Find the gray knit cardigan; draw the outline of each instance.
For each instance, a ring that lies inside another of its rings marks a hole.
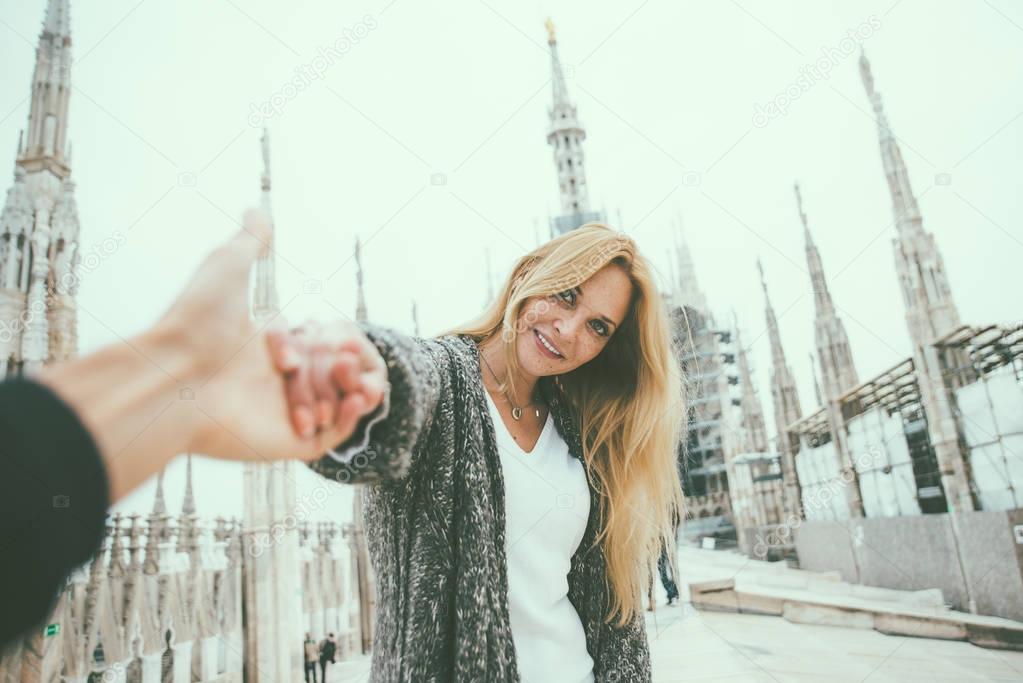
[[[334,450],[344,462],[329,454],[310,465],[316,472],[341,482],[368,483],[364,497],[365,526],[376,582],[376,626],[373,641],[372,680],[379,683],[443,681],[502,683],[520,680],[509,619],[505,532],[504,487],[494,425],[486,406],[476,342],[462,335],[428,339],[410,338],[385,328],[365,324],[361,326],[386,361],[391,389],[388,397],[376,411],[361,420],[355,434]],[[630,683],[651,680],[648,644],[642,611],[623,629],[605,623],[610,594],[602,543],[593,546],[599,523],[599,504],[590,480],[590,521],[570,565],[568,597],[582,621],[597,683]],[[559,432],[574,457],[582,459],[581,435],[557,386],[543,377],[539,383]]]

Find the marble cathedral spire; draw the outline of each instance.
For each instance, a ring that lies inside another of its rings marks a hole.
[[[186,463],[186,479],[185,490],[181,512],[183,516],[194,516],[197,511],[193,487],[193,477],[192,454],[188,452]]]
[[[772,386],[772,397],[774,402],[778,432],[780,437],[784,433],[787,426],[801,417],[801,412],[796,385],[786,360],[776,316],[770,300],[762,265],[758,258],[757,264],[765,300],[765,314],[768,330],[772,360],[771,382]]]
[[[793,185],[797,205],[797,209],[804,231],[805,246],[808,269],[814,294],[815,309],[818,317],[834,313],[834,306],[823,270],[822,262],[808,225],[808,217],[804,210],[800,187],[798,182]]]
[[[737,319],[733,311],[733,324],[735,331],[735,344],[741,392],[741,422],[743,429],[743,449],[747,452],[765,452],[769,451],[766,425],[762,405],[753,383],[747,351],[742,342]]]
[[[164,490],[165,469],[161,469],[158,474],[153,506],[150,514],[154,516],[163,515],[167,513]]]
[[[787,364],[781,340],[777,318],[770,300],[762,265],[758,258],[757,265],[765,300],[765,313],[771,350],[772,364],[770,381],[778,450],[782,456],[783,479],[786,491],[785,498],[785,507],[787,512],[792,513],[800,508],[800,498],[794,463],[794,454],[788,438],[787,427],[802,417],[796,384],[790,368]]]
[[[917,201],[911,187],[907,169],[897,141],[890,128],[880,94],[875,88],[871,67],[865,53],[861,53],[859,64],[862,80],[876,117],[882,161],[891,198],[897,233],[894,243],[897,274],[904,297],[907,323],[915,347],[924,346],[954,329],[960,324],[958,311],[952,295],[941,254],[932,235],[925,230]]]
[[[413,332],[413,336],[420,337],[420,330],[418,316],[417,305],[414,299],[412,302],[412,310]]]
[[[18,164],[30,171],[46,169],[62,180],[70,174],[67,133],[70,90],[70,70],[72,63],[69,0],[49,0],[36,52],[27,134],[19,141]]]
[[[960,327],[960,320],[942,258],[933,235],[925,230],[917,202],[911,188],[905,163],[884,112],[880,94],[875,90],[873,74],[865,53],[861,53],[860,62],[861,76],[877,120],[882,161],[891,197],[897,233],[893,241],[896,270],[903,297],[907,326],[913,345],[913,359],[931,443],[937,459],[943,487],[950,511],[969,511],[975,508],[967,466],[961,448],[959,430],[942,377],[942,367],[932,342]]]
[[[252,307],[253,317],[258,323],[275,317],[280,311],[275,272],[275,227],[273,217],[271,199],[271,181],[269,139],[268,133],[265,128],[261,140],[261,145],[263,164],[263,172],[261,176],[261,207],[270,223],[271,230],[266,249],[256,262],[255,267],[253,302]]]
[[[77,353],[77,309],[75,301],[79,285],[75,269],[80,260],[78,215],[71,175],[68,127],[71,57],[70,13],[68,0],[49,0],[37,45],[27,127],[19,136],[14,177],[0,216],[0,325],[12,332],[0,340],[0,375],[33,373],[49,362],[67,359]]]
[[[243,541],[252,569],[243,573],[246,618],[251,625],[244,633],[245,678],[252,683],[272,681],[298,680],[302,674],[294,667],[302,658],[300,643],[294,642],[293,635],[302,631],[302,604],[295,591],[301,576],[301,564],[298,529],[292,527],[270,542],[267,531],[295,510],[297,504],[296,461],[268,463],[247,462],[244,467]],[[257,325],[272,319],[280,313],[275,274],[275,224],[272,211],[269,137],[265,128],[261,140],[263,171],[261,178],[261,207],[271,227],[267,245],[253,267],[252,316]]]
[[[705,315],[710,315],[705,295],[700,288],[696,276],[694,262],[680,224],[676,223],[674,227],[674,246],[677,269],[677,279],[674,284],[678,304],[691,306]]]
[[[357,292],[356,293],[356,322],[361,323],[368,322],[368,316],[364,291],[360,240],[356,236],[355,249],[356,273]]]
[[[168,530],[168,519],[164,490],[164,480],[166,467],[158,473],[153,506],[147,518],[148,526],[148,532],[146,536],[146,546],[143,570],[146,574],[154,575],[159,573],[160,567],[161,543],[169,539]]]
[[[548,18],[545,24],[547,29],[552,63],[552,104],[549,110],[550,125],[547,136],[548,143],[553,148],[558,180],[561,209],[561,215],[552,220],[552,237],[570,231],[589,221],[604,220],[602,212],[590,212],[582,143],[586,140],[586,132],[578,118],[576,106],[571,101],[566,84],[565,75],[558,51],[558,46],[553,22]]]
[[[824,400],[817,372],[815,355],[811,351],[808,355],[810,362],[811,371],[814,382],[815,398],[818,406],[824,406]]]
[[[826,280],[820,255],[809,228],[808,217],[804,210],[800,188],[797,182],[794,189],[798,211],[804,232],[807,263],[814,294],[815,310],[815,341],[823,382],[823,400],[833,400],[859,383],[858,376],[853,360],[847,335],[842,321],[838,316]],[[823,405],[819,397],[818,404]]]

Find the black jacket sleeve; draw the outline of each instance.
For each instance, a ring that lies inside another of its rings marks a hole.
[[[43,624],[70,571],[88,560],[97,550],[104,528],[109,495],[106,471],[95,441],[73,410],[48,387],[25,378],[0,382],[0,607],[0,647]]]

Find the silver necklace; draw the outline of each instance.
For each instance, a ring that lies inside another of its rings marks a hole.
[[[517,421],[521,420],[522,414],[522,407],[515,405],[508,396],[506,392],[502,391],[502,394],[512,407],[511,412],[513,418]],[[482,351],[481,350],[480,357],[491,374],[500,386],[501,383],[496,374],[493,370]],[[538,407],[534,410],[536,418],[540,418],[540,411]],[[525,405],[535,405],[531,402]]]

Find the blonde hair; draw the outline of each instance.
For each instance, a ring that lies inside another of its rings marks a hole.
[[[684,503],[678,468],[679,444],[685,429],[686,407],[682,391],[683,377],[673,343],[667,307],[660,297],[649,262],[640,254],[634,240],[601,224],[589,223],[547,242],[519,259],[497,297],[478,318],[445,334],[465,334],[481,341],[501,333],[509,379],[517,373],[516,340],[520,330],[519,316],[525,300],[535,296],[548,296],[578,286],[610,262],[622,268],[633,286],[628,314],[599,354],[588,363],[557,377],[556,383],[583,435],[583,461],[599,497],[600,528],[595,543],[603,539],[611,597],[606,624],[616,617],[622,627],[642,612],[642,601],[663,545],[674,573],[676,566],[676,527],[683,517]]]

